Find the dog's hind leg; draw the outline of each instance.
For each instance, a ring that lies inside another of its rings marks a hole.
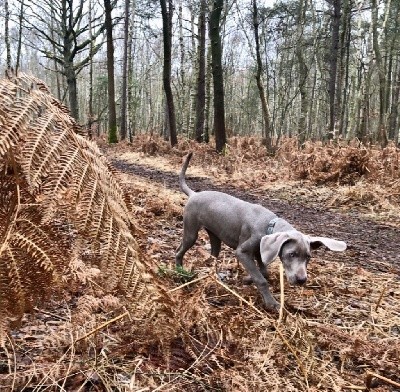
[[[213,233],[210,230],[206,229],[207,232],[209,236],[211,245],[211,255],[215,257],[216,258],[218,257],[221,249],[221,240]]]
[[[183,239],[180,245],[177,249],[176,252],[175,261],[177,266],[182,266],[183,262],[183,257],[184,255],[187,251],[189,249],[194,245],[198,237],[197,232],[194,235],[190,233],[190,234],[185,235],[187,233],[184,233],[184,235]]]
[[[199,229],[196,224],[186,217],[184,217],[183,226],[183,237],[182,241],[180,245],[176,251],[175,262],[177,266],[182,266],[184,254],[194,245],[197,239]]]

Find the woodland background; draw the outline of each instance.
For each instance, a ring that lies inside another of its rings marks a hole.
[[[317,0],[279,1],[272,4],[261,1],[227,0],[212,1],[173,0],[79,1],[65,0],[1,1],[1,26],[0,54],[4,60],[3,66],[32,72],[48,84],[56,97],[70,107],[73,117],[86,126],[93,135],[108,135],[113,142],[142,133],[162,134],[176,145],[176,134],[203,140],[216,132],[216,149],[221,151],[228,135],[258,135],[263,137],[268,148],[272,149],[281,136],[296,136],[299,141],[338,138],[377,142],[385,146],[389,140],[398,141],[399,133],[400,63],[400,3],[393,0]]]

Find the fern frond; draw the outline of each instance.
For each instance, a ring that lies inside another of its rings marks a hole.
[[[37,187],[41,183],[41,179],[46,178],[53,169],[55,164],[57,163],[60,156],[68,144],[67,141],[68,135],[68,131],[60,129],[57,125],[54,127],[55,133],[50,142],[45,150],[41,149],[41,153],[37,158],[38,164],[36,167],[29,166],[28,170],[25,174],[28,181],[33,187]],[[24,160],[22,160],[21,164],[24,164]]]
[[[30,124],[33,131],[25,136],[26,140],[24,144],[22,154],[23,158],[21,164],[23,170],[29,173],[27,179],[32,188],[34,188],[38,185],[33,178],[35,173],[40,173],[40,167],[42,163],[42,152],[47,150],[51,142],[51,134],[54,124],[54,115],[50,113],[45,116],[42,116],[36,119]]]
[[[165,310],[165,303],[170,303],[171,299],[157,281],[150,268],[141,258],[133,235],[135,226],[125,202],[126,196],[115,175],[114,170],[95,144],[78,134],[79,127],[69,115],[65,107],[52,97],[44,83],[32,76],[22,74],[0,81],[0,179],[0,319],[9,320],[20,317],[24,311],[51,292],[56,293],[63,284],[61,277],[73,277],[73,260],[89,260],[99,266],[102,274],[99,278],[104,289],[113,290],[118,289],[129,296],[132,310],[140,317],[147,318],[162,314]],[[3,321],[0,326],[0,335],[4,336],[8,323]],[[89,252],[94,256],[90,259],[84,256]]]
[[[5,120],[0,111],[0,128],[2,131],[0,134],[0,156],[4,155],[10,148],[15,146],[17,142],[18,138],[13,129],[7,128],[6,130],[5,124]]]

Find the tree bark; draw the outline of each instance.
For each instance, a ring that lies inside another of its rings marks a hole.
[[[136,52],[135,51],[133,36],[134,36],[134,19],[136,12],[136,0],[132,0],[131,11],[130,11],[132,19],[129,27],[128,42],[128,56],[127,54],[128,62],[128,73],[127,78],[128,82],[127,89],[127,110],[128,112],[127,127],[129,134],[129,141],[132,142],[133,137],[136,132],[136,106],[137,106],[134,102],[134,94],[133,81],[134,73],[133,64]]]
[[[108,85],[108,135],[109,135],[108,139],[110,143],[118,143],[117,134],[117,122],[116,115],[115,92],[114,67],[114,55],[113,34],[112,13],[113,5],[111,4],[111,0],[104,0],[105,12],[105,25],[107,40],[107,63]]]
[[[301,0],[299,4],[299,10],[296,25],[297,23],[297,34],[296,38],[297,42],[296,47],[296,54],[299,70],[299,77],[300,107],[300,114],[297,133],[298,135],[299,144],[303,145],[307,138],[308,134],[306,125],[307,117],[307,111],[309,106],[307,88],[307,80],[309,71],[306,62],[304,52],[305,49],[303,36],[303,32],[305,21],[305,16],[307,5],[307,0]]]
[[[330,69],[329,88],[329,106],[330,110],[328,139],[332,139],[334,136],[336,117],[337,117],[335,101],[336,95],[337,67],[338,59],[339,35],[341,15],[341,0],[332,0],[333,7],[331,19],[331,32],[332,36],[331,43]]]
[[[269,152],[272,152],[272,137],[273,131],[271,123],[270,116],[269,108],[262,79],[263,66],[261,57],[260,48],[259,25],[258,8],[256,0],[252,0],[253,6],[253,22],[255,43],[256,57],[256,63],[257,63],[255,76],[260,99],[264,123],[263,126],[263,137],[265,137],[266,147]]]
[[[344,0],[342,23],[342,29],[340,43],[340,68],[337,86],[337,113],[340,113],[339,124],[339,132],[343,137],[347,137],[348,117],[349,107],[348,103],[349,91],[349,68],[350,56],[352,12],[351,11],[351,0]]]
[[[89,53],[90,58],[89,65],[89,89],[88,112],[88,138],[92,140],[93,134],[93,125],[94,121],[93,104],[93,67],[94,69],[93,60],[93,42],[92,19],[92,0],[89,0],[88,20],[89,34],[91,42],[90,44]]]
[[[391,108],[389,118],[389,137],[391,140],[395,140],[396,144],[399,144],[397,139],[398,135],[399,121],[399,111],[398,106],[399,108],[400,88],[400,67],[399,60],[397,60],[395,68],[396,71],[394,75],[395,79],[393,85],[391,101]]]
[[[128,72],[128,57],[129,35],[130,7],[130,0],[125,0],[124,30],[124,43],[123,60],[122,83],[121,108],[120,133],[120,140],[125,140],[127,135],[127,105],[128,101],[127,98],[128,93],[127,86],[128,78],[127,80]]]
[[[22,46],[22,36],[23,24],[24,4],[24,0],[21,0],[20,5],[19,21],[18,32],[18,41],[17,52],[15,70],[17,74],[20,67],[21,52]]]
[[[388,141],[387,137],[385,119],[386,111],[385,88],[386,86],[384,68],[383,70],[382,55],[380,49],[380,45],[378,39],[378,7],[377,0],[371,0],[371,9],[372,31],[373,48],[375,56],[375,60],[378,72],[379,82],[379,115],[378,136],[378,140],[383,147],[387,145]]]
[[[211,46],[209,45],[206,55],[206,73],[205,77],[206,77],[205,83],[206,85],[205,90],[206,88],[205,103],[205,114],[204,135],[204,139],[205,143],[209,143],[210,137],[210,124],[211,102],[211,86],[212,76],[211,53]]]
[[[203,142],[204,140],[205,105],[206,91],[206,52],[206,18],[207,0],[201,0],[200,8],[200,13],[198,23],[198,38],[199,42],[198,49],[198,69],[197,82],[196,105],[196,113],[195,138],[197,142]]]
[[[9,9],[9,4],[8,0],[4,0],[5,15],[4,36],[6,48],[6,63],[7,69],[11,70],[11,50],[10,46],[9,27],[10,14]]]
[[[168,0],[168,10],[167,7],[167,0],[160,0],[161,10],[162,14],[163,28],[164,63],[163,66],[163,83],[166,100],[168,124],[171,147],[174,146],[178,143],[176,129],[176,118],[175,113],[174,100],[171,85],[171,61],[172,39],[172,24],[173,2],[172,0]]]
[[[223,152],[226,144],[225,115],[224,92],[222,61],[222,48],[220,32],[220,19],[223,6],[224,0],[213,0],[213,8],[210,15],[210,25],[209,32],[211,44],[212,65],[212,69],[214,93],[214,100],[213,104],[214,110],[214,130],[216,145],[216,152]]]
[[[77,79],[75,70],[72,63],[66,58],[64,65],[64,72],[66,77],[68,90],[69,102],[69,106],[72,116],[75,120],[79,121],[79,109],[78,102],[77,83]]]

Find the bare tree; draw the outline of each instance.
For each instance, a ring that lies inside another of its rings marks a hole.
[[[378,39],[378,7],[377,0],[371,0],[371,12],[372,30],[373,48],[375,55],[375,60],[378,72],[379,84],[379,111],[378,138],[382,146],[386,146],[388,142],[386,130],[386,123],[385,119],[386,113],[386,97],[385,93],[386,83],[382,57],[379,40]]]
[[[346,138],[347,130],[347,121],[346,119],[348,115],[349,76],[351,35],[352,23],[352,0],[343,0],[341,23],[341,27],[339,49],[340,52],[339,57],[339,63],[336,87],[336,112],[339,116],[338,125],[339,134]]]
[[[120,140],[125,140],[127,135],[127,114],[128,94],[128,90],[127,86],[128,82],[128,59],[129,37],[130,9],[130,0],[125,0],[124,17],[124,43],[123,60],[122,81],[121,104],[120,134]]]
[[[337,67],[338,59],[339,35],[340,28],[341,8],[341,0],[332,0],[333,9],[331,16],[331,39],[330,60],[329,58],[330,66],[329,89],[329,108],[330,112],[329,121],[329,129],[328,138],[332,138],[334,135],[336,116],[337,116],[335,103],[336,93]]]
[[[42,42],[39,47],[28,40],[27,44],[40,52],[49,59],[53,60],[62,67],[60,71],[66,78],[69,96],[69,105],[72,116],[79,121],[78,91],[77,88],[77,76],[89,62],[92,55],[100,49],[102,43],[94,45],[91,55],[87,51],[92,41],[96,39],[104,30],[104,24],[101,20],[102,14],[92,18],[93,33],[91,38],[88,35],[89,25],[87,19],[87,12],[84,7],[85,1],[81,0],[77,3],[72,0],[45,0],[37,1],[29,0],[26,4],[28,9],[24,16],[24,20],[28,29],[36,33],[37,38]]]
[[[89,36],[91,40],[89,51],[90,60],[89,61],[89,89],[88,112],[88,122],[87,126],[88,130],[88,136],[90,140],[93,136],[94,113],[93,106],[93,76],[94,72],[93,55],[94,44],[92,26],[92,0],[89,0],[89,6],[88,4],[89,10],[88,14],[89,32]]]
[[[7,69],[11,69],[11,51],[10,42],[9,29],[10,13],[9,8],[9,4],[8,0],[5,0],[4,3],[5,15],[4,36],[6,48],[6,63]]]
[[[273,131],[272,127],[267,99],[262,79],[263,67],[261,56],[260,46],[259,27],[259,15],[258,8],[256,0],[252,0],[253,6],[253,17],[254,37],[255,41],[256,61],[256,78],[257,86],[260,98],[263,117],[264,122],[263,131],[263,135],[265,138],[267,150],[270,151],[272,150],[272,137]]]
[[[112,9],[116,2],[109,0],[104,0],[105,14],[105,25],[107,40],[107,64],[108,86],[108,139],[110,143],[114,143],[118,142],[117,133],[116,104],[115,101],[115,91],[114,68],[114,55],[113,34],[113,30]]]
[[[214,97],[213,108],[214,106],[214,130],[217,152],[221,152],[224,150],[226,143],[225,116],[224,87],[222,61],[222,48],[220,30],[220,22],[224,1],[225,0],[214,0],[209,23],[209,33],[211,44],[212,66]]]
[[[18,20],[18,38],[17,51],[15,69],[17,73],[21,65],[20,64],[21,57],[22,41],[23,22],[24,8],[24,0],[20,0],[20,10]]]
[[[298,14],[296,22],[297,26],[297,32],[296,37],[297,43],[295,51],[298,67],[299,76],[298,81],[300,97],[300,115],[298,125],[298,130],[297,132],[300,145],[304,143],[308,135],[306,124],[309,101],[307,85],[307,82],[309,70],[306,61],[306,56],[303,36],[304,32],[306,15],[307,5],[307,0],[300,0]]]
[[[197,73],[197,81],[196,104],[195,138],[199,142],[203,142],[204,140],[205,105],[206,93],[206,22],[207,0],[200,0],[200,11],[198,21],[198,40]]]
[[[162,13],[163,29],[164,63],[163,68],[163,84],[166,98],[167,120],[169,131],[170,142],[172,146],[176,145],[178,143],[176,131],[176,122],[174,100],[171,85],[171,59],[172,37],[173,0],[168,0],[168,8],[167,5],[167,0],[160,0],[161,10]]]
[[[128,37],[128,42],[127,46],[128,50],[127,57],[128,61],[127,78],[127,106],[128,104],[127,112],[128,110],[127,126],[129,133],[129,140],[132,141],[132,138],[136,131],[136,109],[137,105],[134,101],[134,88],[133,84],[134,76],[134,72],[135,54],[136,45],[133,38],[135,31],[135,25],[134,20],[136,12],[136,1],[138,0],[133,0],[130,13],[132,18],[131,22],[129,26]]]

